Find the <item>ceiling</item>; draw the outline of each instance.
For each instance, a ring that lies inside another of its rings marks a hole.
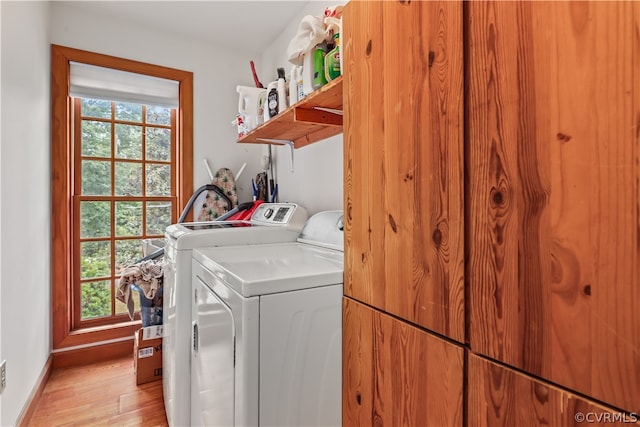
[[[276,1],[216,1],[72,1],[64,2],[70,7],[75,7],[98,14],[106,18],[111,17],[127,21],[133,21],[147,27],[158,28],[174,34],[194,38],[216,44],[231,45],[240,51],[259,52],[268,47],[282,31],[310,1],[308,0]]]

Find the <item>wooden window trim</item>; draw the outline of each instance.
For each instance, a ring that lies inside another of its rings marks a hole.
[[[176,127],[177,150],[176,163],[180,166],[177,178],[177,190],[178,208],[184,208],[193,191],[193,73],[52,44],[51,50],[52,142],[52,180],[51,184],[52,198],[51,250],[52,256],[51,281],[52,331],[53,350],[130,337],[141,326],[139,321],[74,330],[72,324],[73,294],[72,279],[73,275],[72,264],[72,179],[73,164],[71,130],[72,99],[69,95],[69,62],[74,61],[173,80],[179,82],[179,104]]]

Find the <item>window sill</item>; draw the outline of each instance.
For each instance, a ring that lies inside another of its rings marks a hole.
[[[59,344],[54,347],[54,350],[60,350],[68,347],[85,346],[93,344],[100,344],[105,341],[109,341],[132,337],[137,330],[141,328],[141,322],[138,320],[134,321],[128,321],[115,324],[90,327],[70,331],[66,337]]]

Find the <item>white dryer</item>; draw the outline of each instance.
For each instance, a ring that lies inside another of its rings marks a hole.
[[[254,212],[249,221],[227,221],[174,224],[168,227],[165,234],[165,258],[166,262],[164,278],[163,315],[164,330],[163,337],[163,393],[168,422],[172,426],[187,426],[191,425],[190,414],[190,374],[191,310],[192,252],[194,248],[236,245],[246,245],[295,241],[309,216],[304,208],[294,203],[263,203]]]
[[[318,213],[310,218],[296,242],[193,250],[193,318],[191,423],[195,426],[339,426],[341,422],[341,386],[342,334],[341,303],[343,292],[343,247],[342,210]]]

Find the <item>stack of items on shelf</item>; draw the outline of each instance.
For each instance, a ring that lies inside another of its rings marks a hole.
[[[341,59],[339,43],[342,23],[342,6],[326,9],[323,17],[305,16],[301,22],[297,33],[289,44],[287,51],[289,61],[294,65],[291,74],[296,89],[294,98],[296,102],[335,78],[341,75]]]
[[[241,138],[263,123],[274,117],[325,84],[341,75],[342,63],[340,51],[340,34],[342,22],[342,5],[326,9],[322,17],[308,15],[303,18],[296,34],[289,44],[287,51],[288,59],[293,65],[287,77],[284,68],[277,68],[278,78],[264,87],[257,77],[253,61],[250,62],[254,79],[255,87],[238,85],[236,89],[239,95],[238,115],[232,123],[237,126],[238,137]]]

